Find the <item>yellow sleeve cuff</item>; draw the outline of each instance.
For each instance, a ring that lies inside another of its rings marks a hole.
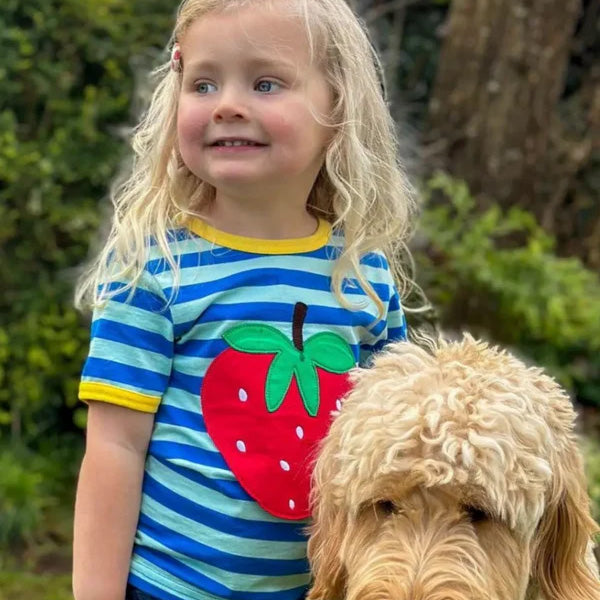
[[[80,382],[78,398],[83,402],[92,401],[101,401],[148,413],[157,413],[161,398],[132,391],[97,382],[88,382]]]

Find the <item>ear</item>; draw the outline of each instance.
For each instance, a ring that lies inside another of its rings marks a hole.
[[[337,446],[333,435],[322,446],[320,455],[316,463],[312,478],[311,503],[313,510],[313,523],[309,529],[308,554],[312,575],[312,585],[307,596],[307,600],[343,600],[346,583],[346,571],[339,556],[347,531],[347,516],[341,505],[341,500],[333,482],[336,465],[333,457]]]
[[[346,520],[341,511],[332,511],[330,507],[321,505],[315,512],[315,522],[311,529],[311,533],[308,544],[308,556],[313,578],[312,585],[307,596],[307,600],[343,600],[345,595],[346,577],[346,571],[340,559],[340,550],[346,530]]]
[[[586,488],[586,484],[581,457],[574,441],[569,441],[570,448],[567,459],[555,470],[556,476],[548,508],[541,521],[536,536],[533,559],[533,575],[540,587],[543,597],[548,600],[598,600],[600,596],[600,584],[596,570],[591,569],[589,554],[593,536],[598,533],[598,527],[592,518],[590,512],[590,503]]]

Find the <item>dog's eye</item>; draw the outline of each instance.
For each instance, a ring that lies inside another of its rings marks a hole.
[[[389,515],[394,514],[398,512],[398,508],[395,503],[390,500],[379,500],[375,506],[379,512],[385,515]]]
[[[472,506],[464,506],[464,510],[467,515],[472,523],[478,523],[487,520],[488,517],[486,513],[482,510]]]

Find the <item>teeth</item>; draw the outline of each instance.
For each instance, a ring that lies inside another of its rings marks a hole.
[[[225,141],[217,141],[216,144],[218,146],[232,147],[235,146],[256,146],[257,144],[253,142],[242,140],[237,140],[229,141],[231,140],[227,140]]]

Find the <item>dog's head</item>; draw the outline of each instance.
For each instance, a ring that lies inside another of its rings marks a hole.
[[[583,558],[597,528],[590,514],[582,463],[573,432],[574,412],[567,396],[556,383],[539,369],[529,368],[512,356],[466,337],[461,343],[442,344],[433,355],[409,343],[394,344],[376,358],[372,368],[354,372],[352,389],[321,448],[314,473],[313,502],[315,519],[308,550],[315,580],[308,599],[314,600],[522,600],[538,588],[545,600],[591,600],[600,598],[600,586]]]

